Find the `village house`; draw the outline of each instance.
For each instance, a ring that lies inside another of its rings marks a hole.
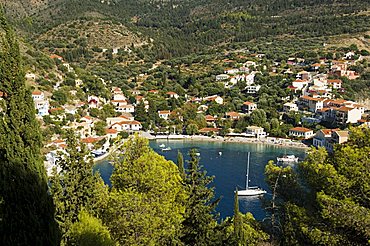
[[[297,79],[305,81],[309,81],[311,78],[310,73],[306,71],[302,71],[298,72],[298,73],[296,77],[297,77]]]
[[[33,73],[26,73],[25,77],[27,80],[31,80],[35,81],[36,79],[36,75]]]
[[[338,125],[345,125],[349,123],[356,123],[361,119],[361,115],[362,115],[360,110],[356,108],[352,108],[344,106],[341,107],[337,109],[336,108],[335,123]]]
[[[235,120],[239,120],[240,118],[240,114],[236,112],[227,112],[226,114],[226,118],[228,119]]]
[[[313,130],[307,128],[301,127],[294,127],[296,128],[291,128],[289,131],[289,136],[300,138],[308,139],[313,137]]]
[[[216,81],[224,81],[229,79],[231,77],[227,74],[218,74],[220,75],[216,75]]]
[[[64,108],[66,114],[72,114],[72,115],[76,114],[77,110],[77,107],[72,105],[67,105],[62,107]]]
[[[220,130],[220,128],[203,128],[199,130],[199,133],[204,135],[213,134],[218,134]]]
[[[264,128],[256,126],[248,126],[246,129],[246,133],[249,137],[250,136],[257,138],[265,138],[267,135],[265,131],[264,132]]]
[[[327,85],[332,88],[334,89],[338,89],[342,88],[342,80],[338,79],[328,79],[327,81]]]
[[[112,102],[113,106],[118,107],[128,105],[128,101],[126,100],[111,100],[111,104]]]
[[[32,95],[33,100],[44,100],[45,95],[44,94],[43,92],[39,91],[34,91],[33,90]]]
[[[118,131],[114,129],[106,129],[105,131],[106,135],[108,138],[109,139],[113,139],[118,137]]]
[[[333,131],[340,130],[338,129],[323,129],[318,131],[317,131],[313,138],[313,146],[317,148],[319,147],[323,147],[327,148],[327,144],[328,144],[331,138],[332,134]]]
[[[286,112],[294,111],[298,111],[298,108],[297,104],[296,104],[292,102],[288,102],[284,104],[283,107],[283,111]]]
[[[292,82],[292,86],[298,89],[298,90],[302,90],[306,87],[308,86],[309,82],[310,81],[306,80],[296,79],[296,80]]]
[[[89,108],[98,108],[100,101],[98,97],[96,96],[88,96],[88,102]]]
[[[332,153],[336,144],[340,144],[344,143],[348,141],[349,133],[349,131],[345,130],[339,130],[337,131],[333,131],[332,134],[331,138],[325,146],[328,152]]]
[[[323,108],[325,99],[323,98],[315,98],[308,96],[303,96],[299,98],[298,105],[299,108],[305,110],[303,109],[307,109],[311,112],[315,112],[314,113],[318,110]]]
[[[261,86],[259,85],[248,85],[250,86],[246,86],[245,91],[247,94],[255,94],[260,90]]]
[[[38,116],[42,116],[49,115],[49,110],[50,104],[49,106],[49,101],[45,99],[44,93],[40,91],[34,91],[33,93],[32,91],[32,96],[34,103],[35,108]]]
[[[239,69],[237,68],[229,68],[225,69],[224,73],[227,74],[235,74],[239,72]]]
[[[202,99],[208,102],[214,102],[218,104],[223,104],[223,98],[217,95],[213,95],[215,96],[209,96]]]
[[[171,113],[171,111],[169,110],[164,110],[162,111],[158,111],[158,113],[159,117],[165,120],[168,120]]]
[[[86,145],[89,150],[93,150],[94,149],[94,145],[101,140],[105,138],[103,137],[88,137],[86,138],[82,138],[81,141],[82,143],[86,144]]]
[[[170,91],[171,92],[167,92],[166,95],[170,97],[168,98],[173,98],[178,99],[179,97],[179,96],[176,92]]]
[[[245,101],[247,102],[244,102],[242,107],[242,111],[247,114],[251,114],[253,111],[257,109],[257,104],[254,104],[256,103]]]
[[[110,117],[106,118],[106,122],[109,127],[116,123],[118,123],[124,121],[132,121],[134,120],[134,116],[133,118],[132,114],[128,113],[121,113],[123,114],[117,117]]]
[[[160,92],[157,90],[149,90],[148,93],[154,94],[158,94]]]
[[[138,121],[132,120],[134,121],[123,121],[116,123],[114,123],[111,127],[111,129],[113,129],[119,132],[126,131],[140,131],[140,130],[142,127],[140,122]]]
[[[117,106],[115,109],[116,112],[123,113],[134,113],[135,111],[135,107],[132,105],[130,104],[125,105]]]
[[[205,118],[205,119],[207,123],[207,124],[212,125],[214,125],[215,121],[216,123],[216,118],[214,116],[210,115],[206,115]]]

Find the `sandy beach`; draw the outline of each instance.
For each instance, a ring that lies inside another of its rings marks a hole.
[[[308,146],[299,141],[295,141],[290,139],[278,138],[269,137],[263,138],[257,139],[259,138],[251,138],[232,136],[228,136],[224,137],[218,136],[213,137],[194,135],[195,136],[181,135],[175,135],[163,136],[163,135],[158,137],[154,136],[149,139],[162,140],[171,140],[194,141],[199,141],[216,142],[239,143],[244,144],[242,143],[255,144],[264,144],[292,148],[308,149]]]

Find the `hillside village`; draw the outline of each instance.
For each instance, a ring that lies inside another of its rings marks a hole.
[[[75,74],[73,66],[68,63],[59,55],[51,54],[50,58],[61,64],[64,68],[65,73],[74,74],[74,82],[75,90],[69,90],[72,100],[64,100],[64,104],[55,103],[57,93],[63,85],[63,75],[59,75],[60,82],[55,83],[51,92],[35,89],[32,94],[38,118],[42,121],[43,128],[54,129],[49,133],[46,146],[47,158],[50,162],[54,162],[58,152],[67,147],[63,137],[63,130],[72,129],[90,149],[95,157],[105,156],[112,147],[130,134],[137,132],[147,132],[147,137],[158,138],[183,138],[194,135],[234,137],[241,137],[256,141],[279,144],[287,143],[299,145],[302,141],[305,145],[325,146],[329,151],[333,151],[333,144],[346,142],[348,135],[348,125],[370,125],[370,119],[366,113],[367,107],[357,102],[343,99],[339,95],[344,92],[342,77],[354,81],[361,75],[349,68],[365,58],[352,52],[348,52],[341,59],[333,60],[321,59],[320,63],[308,64],[302,58],[289,58],[286,62],[288,69],[277,71],[282,62],[275,62],[269,69],[272,76],[279,73],[285,76],[284,80],[290,81],[284,89],[287,94],[281,100],[283,106],[277,109],[278,121],[269,119],[254,99],[264,85],[256,83],[256,77],[268,68],[263,64],[264,54],[252,54],[248,57],[243,57],[246,61],[238,64],[228,57],[223,60],[224,73],[212,75],[215,83],[229,90],[242,86],[241,91],[249,98],[240,107],[230,111],[225,111],[227,98],[219,94],[209,95],[190,95],[173,91],[154,89],[147,90],[142,87],[124,91],[101,78],[96,78],[109,92],[108,98],[86,91],[82,101],[76,97],[84,86],[84,81]],[[273,128],[278,128],[290,119],[285,116],[294,114],[299,117],[282,135],[274,133]],[[37,74],[27,72],[26,79],[37,85]],[[152,101],[163,102],[167,105],[161,108],[153,105]],[[230,63],[234,67],[227,67]]]

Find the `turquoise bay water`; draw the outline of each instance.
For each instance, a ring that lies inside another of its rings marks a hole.
[[[220,214],[220,218],[224,218],[233,215],[233,205],[234,191],[236,188],[241,189],[245,188],[247,156],[248,152],[251,152],[250,159],[250,170],[249,174],[250,186],[259,186],[268,191],[268,194],[264,196],[269,197],[270,191],[264,179],[264,170],[265,166],[269,160],[276,160],[276,157],[286,154],[293,154],[303,159],[305,155],[305,151],[301,149],[286,148],[278,146],[274,146],[259,144],[212,142],[168,141],[164,140],[162,141],[154,141],[150,142],[150,146],[158,153],[162,155],[167,159],[176,162],[177,156],[177,152],[181,151],[184,155],[185,160],[189,160],[188,153],[190,149],[195,148],[200,152],[200,164],[203,165],[208,175],[215,176],[213,184],[215,188],[216,197],[221,197],[221,201],[218,205],[217,210]],[[266,213],[263,207],[263,198],[252,197],[238,199],[241,212],[251,212],[257,220],[261,220],[266,217]],[[104,181],[110,185],[109,178],[113,170],[108,161],[103,161],[95,166],[95,170],[99,170]],[[171,151],[162,152],[159,144],[164,144],[172,149]],[[222,151],[222,155],[218,154]]]

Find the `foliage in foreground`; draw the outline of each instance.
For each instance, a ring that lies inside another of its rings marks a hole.
[[[299,166],[299,175],[295,174],[293,170],[287,167],[279,167],[270,162],[266,167],[266,175],[270,184],[276,184],[276,193],[282,198],[279,202],[282,207],[277,213],[282,226],[275,233],[284,245],[368,245],[370,241],[370,161],[369,157],[370,149],[370,128],[352,128],[349,141],[344,144],[336,146],[333,154],[329,155],[324,148],[311,149],[306,159]]]

